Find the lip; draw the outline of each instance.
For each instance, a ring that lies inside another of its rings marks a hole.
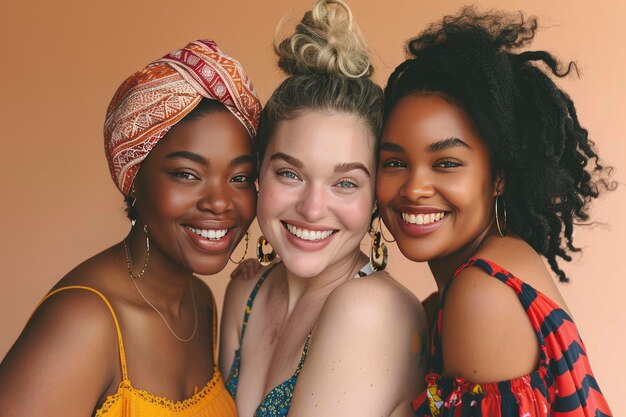
[[[397,211],[412,214],[426,214],[442,212],[448,213],[450,211],[432,206],[424,206],[404,205],[400,205],[393,208]]]
[[[336,234],[337,229],[316,225],[312,225],[298,221],[281,221],[281,225],[284,233],[288,241],[297,248],[304,251],[313,252],[321,250],[330,244]],[[324,231],[333,230],[332,234],[326,238],[316,241],[304,240],[292,234],[287,228],[287,224],[295,226],[299,228],[317,231]]]
[[[216,227],[212,224],[213,227],[209,227],[205,224],[202,228],[197,222],[193,224],[186,224],[180,226],[185,234],[196,248],[205,253],[220,253],[229,249],[231,240],[233,236],[233,232],[235,228],[231,226],[230,228],[222,226]],[[199,229],[228,230],[225,236],[219,239],[209,239],[201,236],[193,232],[187,226]]]
[[[427,235],[439,229],[442,225],[446,223],[449,216],[449,211],[429,206],[400,206],[395,208],[394,212],[396,220],[402,231],[408,235],[418,237]],[[419,224],[407,223],[402,217],[402,213],[415,214],[424,214],[439,213],[443,211],[446,215],[441,219],[432,223],[424,224]]]

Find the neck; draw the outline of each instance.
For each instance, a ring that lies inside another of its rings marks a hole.
[[[155,306],[160,306],[172,312],[178,312],[189,291],[190,281],[193,277],[191,271],[185,270],[175,263],[166,255],[150,239],[150,251],[147,266],[143,275],[137,278],[128,277],[136,283]],[[137,276],[144,267],[147,254],[146,245],[146,237],[142,224],[137,223],[131,230],[125,239],[130,255],[132,273]]]
[[[338,262],[328,267],[324,271],[313,277],[304,277],[298,276],[290,271],[285,269],[285,282],[287,287],[288,301],[288,306],[287,315],[289,316],[299,302],[304,299],[319,300],[323,303],[328,295],[338,286],[352,278],[368,260],[367,256],[360,251],[356,251]]]
[[[496,233],[492,222],[474,239],[455,252],[449,255],[440,258],[434,259],[428,262],[429,267],[435,279],[440,295],[442,294],[444,289],[453,276],[456,270],[469,259],[476,254],[480,247],[487,238]]]

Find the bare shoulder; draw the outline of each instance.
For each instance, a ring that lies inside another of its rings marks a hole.
[[[416,296],[394,279],[386,271],[379,271],[367,276],[350,280],[336,288],[327,299],[322,310],[321,317],[328,316],[335,318],[331,321],[333,326],[347,325],[351,326],[356,324],[350,319],[361,321],[369,326],[378,325],[390,331],[394,329],[413,332],[425,327],[426,320],[423,308]],[[320,320],[320,325],[325,323]]]
[[[420,310],[421,304],[415,295],[392,277],[387,271],[377,271],[367,276],[350,280],[336,288],[329,296],[329,302],[338,299],[344,304],[357,306],[374,302],[375,305],[385,306],[392,304],[401,309]]]
[[[95,293],[82,289],[67,289],[50,296],[38,308],[0,366],[0,385],[8,388],[0,396],[0,404],[10,404],[16,415],[28,415],[59,414],[65,407],[66,415],[84,415],[92,412],[94,406],[102,394],[109,387],[119,368],[117,334],[111,313],[103,300]],[[83,392],[80,398],[73,402],[71,396],[72,392]],[[36,395],[38,402],[29,401],[29,396]]]
[[[225,297],[225,308],[239,310],[243,313],[243,310],[248,299],[261,277],[270,269],[274,266],[266,266],[260,268],[251,279],[232,278],[227,285]]]
[[[547,266],[544,258],[533,249],[529,244],[519,237],[513,236],[507,236],[506,238],[492,237],[486,241],[475,256],[486,259],[495,263],[534,288],[550,298],[563,308],[567,310],[567,306],[558,289],[553,275]]]
[[[391,415],[392,411],[402,405],[408,404],[417,394],[424,371],[420,344],[425,333],[425,317],[422,307],[416,297],[385,273],[377,273],[349,281],[335,288],[325,302],[314,330],[306,364],[299,377],[290,412],[303,417],[322,415]]]
[[[537,337],[526,313],[514,290],[496,278],[492,277],[479,267],[469,267],[459,273],[449,287],[444,306],[442,329],[443,354],[446,373],[463,377],[471,381],[481,383],[506,380],[530,373],[535,369],[538,361],[539,349]]]

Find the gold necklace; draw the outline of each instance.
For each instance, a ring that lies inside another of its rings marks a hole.
[[[145,272],[147,264],[147,260],[142,271],[137,275],[133,275],[131,268],[132,261],[129,249],[125,238],[123,242],[125,251],[127,264],[127,270],[133,284],[140,295],[144,300],[161,318],[172,335],[178,340],[182,342],[188,342],[192,340],[196,334],[198,321],[197,314],[197,307],[193,290],[192,279],[190,279],[190,289],[193,307],[194,309],[194,325],[192,333],[188,338],[180,338],[174,331],[164,316],[157,307],[156,307],[150,302],[139,288],[136,282],[136,279],[141,277]],[[147,259],[149,253],[149,245],[148,247],[146,259]]]

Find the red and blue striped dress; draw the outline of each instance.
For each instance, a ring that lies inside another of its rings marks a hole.
[[[516,416],[529,417],[543,416],[562,417],[603,417],[612,415],[605,399],[591,370],[585,347],[571,317],[552,300],[501,267],[487,260],[472,258],[455,272],[455,276],[466,267],[475,266],[482,268],[491,276],[501,281],[513,289],[524,307],[537,334],[540,350],[539,366],[532,373],[510,380],[492,383],[476,384],[459,377],[441,376],[443,361],[441,345],[441,333],[444,301],[449,285],[445,288],[441,299],[431,347],[431,372],[426,376],[427,388],[412,404],[416,417]]]

